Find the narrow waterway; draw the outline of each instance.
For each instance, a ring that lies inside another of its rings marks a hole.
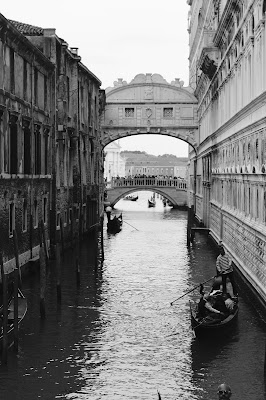
[[[230,384],[233,392],[232,400],[261,400],[265,399],[264,374],[264,355],[266,326],[250,302],[244,285],[240,284],[240,310],[237,324],[230,336],[221,341],[201,342],[193,336],[190,326],[189,300],[194,299],[197,292],[185,296],[171,306],[171,302],[194,286],[215,274],[216,250],[206,235],[197,233],[193,245],[188,249],[186,245],[187,212],[164,207],[158,197],[155,209],[147,208],[147,193],[140,192],[138,202],[120,201],[115,212],[123,211],[124,224],[121,232],[113,236],[104,231],[104,249],[105,257],[103,265],[94,268],[92,250],[86,241],[81,246],[81,286],[76,286],[75,261],[73,251],[67,251],[63,260],[62,299],[60,306],[56,300],[56,281],[54,265],[50,266],[48,278],[46,300],[46,320],[39,319],[39,279],[37,274],[23,281],[25,295],[28,300],[29,309],[20,331],[19,355],[9,352],[8,367],[0,366],[0,400],[66,399],[115,400],[129,399],[148,400],[158,400],[157,389],[164,400],[209,400],[217,398],[217,385],[224,381]]]

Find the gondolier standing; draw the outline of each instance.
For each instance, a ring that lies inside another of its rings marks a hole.
[[[225,252],[224,248],[221,242],[220,241],[219,247],[220,253],[218,257],[217,256],[216,266],[217,272],[222,278],[223,292],[225,295],[226,291],[226,281],[228,277],[230,281],[231,282],[234,296],[237,296],[237,290],[234,278],[234,273],[233,269],[232,262],[229,257]]]
[[[110,220],[112,209],[110,206],[107,206],[105,210],[107,217],[108,221],[110,221]]]

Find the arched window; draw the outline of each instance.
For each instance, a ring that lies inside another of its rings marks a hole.
[[[264,0],[262,8],[262,10],[263,16],[266,12],[266,0]]]

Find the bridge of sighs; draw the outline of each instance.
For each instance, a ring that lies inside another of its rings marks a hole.
[[[106,105],[102,115],[101,124],[102,137],[101,140],[103,147],[115,140],[130,136],[147,134],[151,135],[155,134],[169,136],[179,139],[188,143],[197,152],[198,142],[197,98],[194,96],[192,87],[184,87],[183,82],[177,79],[169,83],[159,74],[145,73],[147,74],[138,74],[129,84],[121,79],[114,83],[114,87],[106,88]]]

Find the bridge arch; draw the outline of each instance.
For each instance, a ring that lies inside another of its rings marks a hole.
[[[109,187],[107,187],[107,196],[105,204],[114,207],[116,203],[124,197],[134,192],[145,191],[149,191],[157,193],[163,196],[171,202],[174,208],[182,207],[187,206],[187,187],[186,182],[181,179],[159,178],[147,177],[145,178],[121,178],[113,179]]]
[[[170,136],[186,142],[197,152],[198,138],[197,100],[193,93],[193,89],[189,87],[183,87],[183,82],[177,79],[169,84],[160,74],[145,74],[138,74],[129,84],[121,79],[114,83],[114,87],[106,88],[106,104],[101,121],[101,127],[102,135],[101,140],[103,147],[115,140],[134,135],[151,134]]]

